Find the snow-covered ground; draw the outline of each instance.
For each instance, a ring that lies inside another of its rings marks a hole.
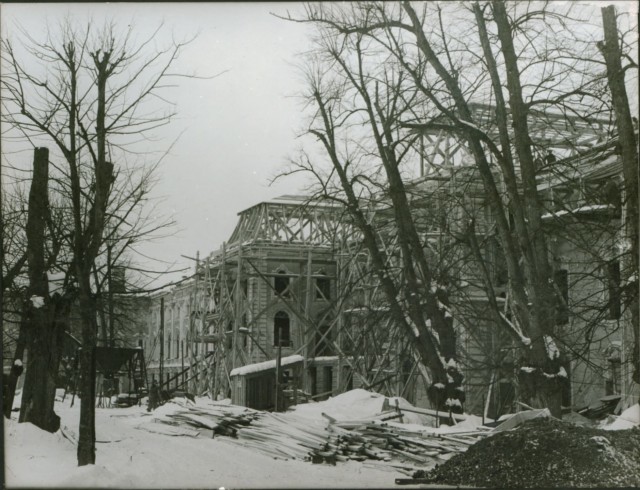
[[[640,425],[640,404],[636,404],[624,410],[619,416],[612,415],[607,418],[602,426],[603,430],[623,430],[632,428]]]
[[[61,417],[61,430],[54,434],[47,433],[30,424],[17,424],[17,411],[10,420],[4,419],[5,439],[5,483],[8,488],[24,487],[95,488],[375,488],[394,486],[395,478],[408,476],[392,468],[373,465],[368,462],[346,461],[333,466],[290,459],[276,459],[242,445],[240,441],[217,435],[212,439],[202,431],[198,437],[168,435],[148,431],[158,425],[154,420],[165,419],[177,410],[183,410],[187,400],[168,403],[148,414],[145,405],[126,408],[96,408],[97,455],[95,465],[78,467],[76,460],[76,442],[80,406],[78,400],[72,408],[68,396],[65,401],[56,400],[56,411]],[[396,404],[396,398],[390,398],[386,407],[384,395],[357,389],[318,403],[301,404],[286,414],[292,424],[303,424],[323,430],[329,422],[327,416],[340,422],[371,417]],[[482,423],[479,417],[469,416],[454,427],[442,426],[438,429],[431,427],[434,418],[403,411],[403,429],[447,433],[474,430]],[[640,423],[640,407],[635,405],[617,417],[612,417],[604,427],[613,430],[631,427]],[[202,398],[196,400],[196,405],[204,408],[225,403]],[[411,406],[403,398],[397,398],[400,408]],[[389,420],[386,424],[393,426],[401,423]],[[243,411],[242,407],[228,407],[232,410]],[[160,424],[169,431],[172,427]]]
[[[275,459],[232,443],[225,437],[210,438],[202,435],[195,437],[174,436],[152,433],[135,427],[152,420],[155,415],[147,413],[145,406],[125,408],[96,408],[97,453],[95,465],[77,467],[75,440],[77,436],[79,413],[78,399],[72,408],[68,396],[64,402],[56,401],[56,412],[60,415],[62,430],[54,434],[47,433],[30,424],[17,424],[17,411],[10,420],[5,420],[5,477],[7,487],[46,487],[185,488],[291,488],[377,488],[394,486],[394,478],[407,476],[394,470],[385,470],[354,461],[342,462],[334,466],[294,460]],[[298,406],[293,415],[318,422],[322,421],[322,411],[340,420],[366,417],[380,412],[385,397],[360,390],[355,390],[325,402]],[[419,423],[420,416],[415,416],[406,422]],[[200,399],[197,404],[211,403],[206,399]]]

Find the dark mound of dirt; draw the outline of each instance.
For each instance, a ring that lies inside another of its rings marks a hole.
[[[526,487],[640,487],[640,428],[618,431],[608,431],[572,425],[555,419],[541,418],[526,422],[514,430],[499,433],[480,441],[469,448],[467,452],[458,455],[429,471],[417,471],[413,478],[423,478],[435,483],[509,488]]]

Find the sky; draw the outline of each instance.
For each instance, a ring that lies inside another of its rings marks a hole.
[[[300,12],[301,3],[75,3],[63,4],[5,3],[0,6],[2,34],[14,34],[18,23],[36,38],[66,14],[78,21],[112,19],[118,24],[132,25],[141,36],[165,22],[157,37],[158,44],[197,35],[175,66],[177,71],[205,76],[219,75],[212,78],[183,80],[167,96],[175,105],[177,116],[168,127],[157,130],[154,150],[169,151],[162,161],[153,195],[157,200],[157,212],[173,219],[177,224],[170,235],[141,246],[138,258],[147,268],[179,270],[164,280],[189,274],[195,262],[182,256],[195,257],[198,250],[201,257],[219,248],[231,236],[239,212],[259,202],[285,194],[301,194],[307,182],[300,176],[289,177],[269,187],[269,180],[285,168],[288,161],[307,140],[297,137],[304,125],[303,107],[298,95],[304,87],[296,65],[300,60],[298,54],[310,47],[310,26],[277,19],[270,13]],[[7,154],[7,145],[3,145],[3,164],[9,158],[28,167],[32,157],[31,148]],[[634,2],[617,2],[619,9]],[[148,256],[161,262],[150,263]]]
[[[270,12],[282,14],[301,8],[299,4],[291,3],[119,3],[114,4],[5,4],[1,6],[3,35],[15,33],[16,22],[36,36],[48,25],[68,14],[78,20],[111,18],[118,23],[133,23],[137,33],[149,32],[163,21],[165,25],[158,35],[158,42],[197,36],[175,65],[177,71],[215,78],[181,80],[179,88],[170,92],[167,97],[176,104],[177,116],[169,126],[157,132],[157,145],[170,151],[162,161],[153,195],[161,200],[157,205],[159,212],[175,219],[174,235],[143,245],[140,250],[146,255],[164,261],[153,265],[156,269],[193,267],[194,263],[180,255],[195,257],[197,250],[202,257],[219,248],[230,236],[237,221],[237,213],[259,202],[285,194],[300,193],[305,183],[301,177],[291,177],[270,187],[270,179],[286,167],[287,160],[302,145],[298,138],[302,122],[300,101],[295,96],[302,89],[295,65],[298,54],[308,45],[307,27],[275,18]],[[11,155],[29,164],[33,155],[29,150]]]

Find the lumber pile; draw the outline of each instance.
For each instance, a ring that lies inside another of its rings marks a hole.
[[[297,417],[292,414],[269,413],[265,412],[255,419],[250,426],[244,427],[237,433],[237,442],[246,447],[250,447],[275,458],[308,460],[313,452],[322,450],[327,440],[327,433],[324,424],[312,424],[308,420]]]
[[[355,460],[360,461],[371,460],[395,464],[400,463],[415,465],[424,465],[439,460],[446,460],[456,453],[463,452],[470,446],[489,433],[487,429],[453,434],[440,434],[423,431],[409,430],[377,420],[378,421],[367,421],[357,426],[351,421],[330,423],[328,430],[334,433],[329,436],[328,442],[321,451],[314,451],[310,459],[315,462],[325,462],[333,464],[337,461]]]
[[[138,428],[160,433],[159,425],[163,424],[175,427],[193,427],[208,434],[212,437],[216,435],[235,437],[240,427],[248,426],[261,412],[243,407],[228,405],[193,406],[188,404],[176,404],[176,408],[155,417],[152,422],[156,425],[144,424]],[[193,435],[192,431],[183,432],[175,431],[164,431],[173,435]]]
[[[412,472],[431,463],[448,459],[455,454],[466,451],[469,446],[491,433],[490,429],[482,427],[472,431],[448,433],[418,426],[404,426],[393,421],[403,416],[399,410],[390,410],[365,419],[339,420],[324,412],[319,420],[305,418],[292,412],[286,413],[263,412],[232,405],[218,405],[196,406],[180,404],[154,418],[150,424],[143,424],[137,428],[170,435],[181,435],[195,437],[199,434],[225,437],[220,439],[230,444],[238,445],[258,451],[267,456],[279,459],[294,459],[331,464],[353,460],[363,462],[396,471]]]

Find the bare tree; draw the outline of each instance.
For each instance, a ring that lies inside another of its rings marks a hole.
[[[82,324],[82,350],[80,360],[82,398],[78,452],[78,465],[95,463],[95,425],[94,410],[95,384],[96,306],[92,283],[94,268],[105,242],[105,231],[109,221],[110,204],[117,207],[117,198],[113,199],[116,180],[130,145],[171,121],[174,111],[164,111],[153,105],[154,100],[165,101],[161,92],[168,87],[167,81],[176,75],[170,69],[186,43],[173,43],[168,49],[158,50],[152,47],[160,27],[143,42],[135,42],[132,37],[133,27],[121,30],[111,23],[100,27],[89,23],[84,29],[75,29],[68,18],[55,35],[49,35],[44,43],[38,43],[26,33],[18,49],[10,40],[3,40],[3,60],[5,68],[2,81],[4,113],[7,122],[29,137],[43,135],[54,144],[66,164],[64,179],[71,218],[71,260],[73,280],[77,289],[77,298]],[[34,68],[27,59],[30,55],[39,61]],[[128,217],[124,213],[120,218],[125,223]]]
[[[431,371],[429,391],[430,399],[442,407],[460,409],[464,396],[461,386],[462,376],[457,366],[456,343],[447,289],[436,281],[411,210],[411,205],[402,174],[405,161],[417,136],[400,127],[401,119],[411,112],[416,101],[416,90],[409,87],[411,80],[406,70],[386,71],[385,54],[371,46],[365,34],[359,33],[335,36],[330,30],[322,30],[314,58],[308,69],[309,92],[306,99],[317,109],[307,132],[319,140],[332,165],[328,180],[315,172],[321,179],[325,190],[339,189],[340,193],[324,192],[329,196],[344,203],[362,236],[388,305],[390,314],[419,353],[421,361]],[[386,206],[387,220],[391,219],[395,227],[393,238],[395,251],[383,248],[387,237],[379,239],[384,227],[379,218],[373,219],[370,214],[378,211]],[[314,172],[314,165],[302,160],[297,166]]]
[[[633,378],[636,383],[640,383],[640,332],[638,328],[640,324],[638,275],[640,230],[639,195],[637,120],[635,129],[633,122],[625,84],[625,72],[631,68],[638,70],[638,63],[622,49],[621,44],[624,40],[619,33],[614,5],[602,8],[604,42],[598,44],[606,63],[608,84],[613,103],[624,176],[624,204],[626,212],[626,239],[630,242],[624,247],[625,263],[625,272],[627,296],[630,304],[634,342],[633,359],[634,369]],[[623,67],[623,59],[628,64]]]
[[[351,60],[355,76],[327,85],[311,84],[318,120],[325,121],[321,135],[313,127],[311,133],[320,139],[337,172],[336,160],[343,168],[354,164],[348,140],[340,142],[347,155],[340,160],[334,133],[347,127],[356,114],[369,114],[366,124],[375,126],[379,135],[358,135],[361,148],[366,137],[378,146],[366,156],[385,160],[389,189],[400,195],[406,190],[396,185],[393,156],[405,151],[402,144],[416,149],[419,139],[411,139],[406,130],[424,134],[442,130],[462,141],[478,173],[508,277],[508,310],[502,309],[488,273],[482,274],[494,324],[520,345],[520,377],[523,396],[540,406],[549,407],[554,415],[560,416],[562,386],[566,385],[566,358],[559,339],[563,335],[557,327],[556,306],[564,300],[554,281],[556,266],[550,263],[547,230],[541,218],[547,210],[547,198],[538,189],[538,176],[551,169],[552,157],[544,164],[544,152],[552,147],[563,147],[564,156],[593,144],[592,134],[606,135],[610,106],[604,93],[602,65],[595,60],[593,39],[579,37],[578,27],[588,22],[588,14],[579,15],[570,5],[558,8],[545,2],[520,4],[497,1],[481,4],[423,4],[419,13],[409,1],[400,5],[365,2],[342,6],[307,5],[305,18],[298,21],[316,24],[330,67],[348,65],[336,57]],[[397,210],[396,224],[408,241],[403,253],[416,251],[403,200],[390,192]],[[354,87],[365,101],[361,107],[341,110],[337,106],[344,86]],[[475,223],[470,219],[467,244],[482,268],[482,248],[473,240]],[[404,85],[397,85],[394,93],[384,79],[405,77]],[[356,195],[348,204],[355,209],[358,201]],[[343,188],[353,185],[345,174]],[[378,65],[377,70],[366,63],[371,60]],[[414,254],[404,254],[421,264]]]

